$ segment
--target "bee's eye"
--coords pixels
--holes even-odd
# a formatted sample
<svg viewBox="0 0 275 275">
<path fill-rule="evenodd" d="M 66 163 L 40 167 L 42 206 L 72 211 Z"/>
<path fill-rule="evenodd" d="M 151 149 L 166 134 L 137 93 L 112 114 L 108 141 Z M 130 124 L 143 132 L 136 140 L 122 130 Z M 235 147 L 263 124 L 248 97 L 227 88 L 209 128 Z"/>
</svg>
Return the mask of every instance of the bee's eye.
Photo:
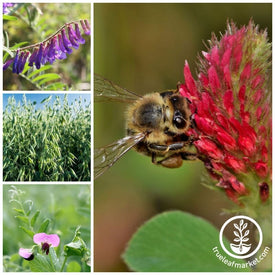
<svg viewBox="0 0 275 275">
<path fill-rule="evenodd" d="M 181 113 L 178 111 L 176 111 L 174 115 L 173 122 L 174 125 L 179 129 L 184 128 L 186 125 L 186 121 L 183 117 Z"/>
</svg>

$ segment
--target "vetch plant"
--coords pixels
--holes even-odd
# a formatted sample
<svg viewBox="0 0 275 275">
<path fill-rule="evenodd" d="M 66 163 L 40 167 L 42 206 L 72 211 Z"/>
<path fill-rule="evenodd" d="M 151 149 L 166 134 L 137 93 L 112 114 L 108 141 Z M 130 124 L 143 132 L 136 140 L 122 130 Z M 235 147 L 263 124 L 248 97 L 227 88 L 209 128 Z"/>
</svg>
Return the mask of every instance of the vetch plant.
<svg viewBox="0 0 275 275">
<path fill-rule="evenodd" d="M 32 247 L 26 248 L 19 247 L 18 254 L 21 258 L 21 260 L 14 256 L 10 257 L 4 257 L 4 267 L 5 271 L 19 271 L 17 270 L 28 272 L 61 272 L 65 271 L 69 272 L 80 271 L 90 271 L 90 251 L 81 235 L 81 226 L 74 226 L 74 229 L 72 241 L 68 243 L 64 243 L 62 239 L 67 238 L 66 233 L 54 228 L 55 222 L 47 217 L 40 223 L 41 210 L 35 210 L 33 200 L 24 200 L 23 197 L 26 193 L 12 185 L 9 191 L 10 195 L 10 203 L 15 206 L 13 209 L 16 214 L 15 218 L 19 221 L 19 228 L 23 231 L 28 238 L 31 238 L 33 244 Z M 45 233 L 52 230 L 53 230 L 59 234 L 51 234 Z M 11 229 L 16 232 L 15 228 Z M 26 241 L 22 240 L 23 244 Z"/>
<path fill-rule="evenodd" d="M 6 61 L 3 66 L 3 70 L 6 70 L 12 63 L 12 72 L 18 74 L 22 73 L 25 68 L 26 62 L 28 67 L 33 67 L 35 64 L 36 69 L 40 69 L 41 65 L 45 65 L 47 63 L 51 64 L 57 59 L 61 60 L 67 58 L 67 54 L 72 54 L 72 47 L 78 49 L 80 44 L 85 44 L 85 39 L 81 35 L 79 27 L 79 23 L 80 23 L 86 35 L 90 35 L 90 28 L 88 20 L 81 20 L 79 21 L 75 21 L 65 24 L 61 28 L 48 38 L 41 42 L 28 46 L 17 49 L 16 52 L 15 57 Z"/>
<path fill-rule="evenodd" d="M 42 90 L 68 90 L 69 86 L 64 83 L 64 76 L 55 71 L 59 72 L 52 66 L 58 60 L 60 61 L 68 58 L 68 55 L 70 55 L 89 39 L 90 31 L 90 27 L 88 19 L 84 19 L 74 20 L 64 24 L 56 31 L 51 30 L 44 32 L 47 25 L 42 25 L 47 15 L 43 18 L 43 13 L 38 6 L 30 3 L 8 5 L 7 2 L 4 7 L 5 14 L 3 15 L 4 25 L 4 43 L 3 70 L 11 70 L 13 74 L 18 74 L 23 81 L 27 80 L 35 89 Z M 9 31 L 5 31 L 5 22 L 19 21 L 21 19 L 23 27 L 25 23 L 33 31 L 34 41 L 40 41 L 30 45 L 31 42 L 24 41 L 16 42 L 22 37 L 13 30 L 16 26 L 9 25 Z M 57 16 L 63 10 L 56 9 Z M 54 70 L 55 72 L 47 73 L 48 70 Z M 10 37 L 16 41 L 12 43 Z M 78 50 L 79 56 L 82 53 Z M 41 16 L 42 20 L 38 20 Z"/>
<path fill-rule="evenodd" d="M 14 97 L 8 97 L 8 103 L 3 114 L 3 177 L 4 181 L 90 181 L 90 146 L 91 117 L 90 102 L 83 101 L 80 97 L 69 105 L 67 95 L 65 95 L 63 101 L 58 95 L 51 105 L 51 95 L 40 102 L 44 107 L 36 108 L 36 102 L 27 101 L 25 94 L 22 102 L 16 102 Z"/>
</svg>

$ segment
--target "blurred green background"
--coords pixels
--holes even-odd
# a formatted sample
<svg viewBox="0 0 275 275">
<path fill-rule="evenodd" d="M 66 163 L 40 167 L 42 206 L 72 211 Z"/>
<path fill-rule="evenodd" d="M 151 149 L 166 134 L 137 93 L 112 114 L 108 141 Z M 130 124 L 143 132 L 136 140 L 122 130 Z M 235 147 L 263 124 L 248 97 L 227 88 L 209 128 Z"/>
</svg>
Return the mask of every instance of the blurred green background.
<svg viewBox="0 0 275 275">
<path fill-rule="evenodd" d="M 81 236 L 90 249 L 90 186 L 88 185 L 76 184 L 78 185 L 70 184 L 49 185 L 39 184 L 28 184 L 26 185 L 15 185 L 17 189 L 24 191 L 23 199 L 33 201 L 33 211 L 31 217 L 37 210 L 41 211 L 36 224 L 38 229 L 44 219 L 49 218 L 51 221 L 47 233 L 50 234 L 58 234 L 60 238 L 60 244 L 58 248 L 58 256 L 63 250 L 63 246 L 73 240 L 75 230 L 80 224 L 81 228 Z M 15 219 L 16 213 L 12 208 L 18 208 L 17 204 L 9 202 L 10 198 L 9 190 L 11 189 L 11 185 L 3 185 L 3 256 L 8 255 L 17 254 L 20 247 L 27 248 L 32 248 L 33 242 L 30 237 L 19 228 L 20 223 Z M 72 258 L 67 261 L 70 262 Z"/>
<path fill-rule="evenodd" d="M 8 34 L 10 48 L 16 43 L 25 41 L 29 42 L 29 45 L 40 42 L 51 35 L 66 23 L 76 20 L 83 19 L 87 19 L 91 23 L 90 15 L 91 5 L 87 3 L 34 3 L 30 4 L 22 4 L 15 14 L 8 14 L 18 17 L 19 19 L 15 21 L 3 21 L 3 28 Z M 90 55 L 90 36 L 85 35 L 81 27 L 80 29 L 86 42 L 80 45 L 78 50 L 73 49 L 73 53 L 67 56 L 66 60 L 56 60 L 53 64 L 54 70 L 47 71 L 52 73 L 55 72 L 61 76 L 61 82 L 67 84 L 71 90 L 90 90 L 90 78 L 91 70 L 90 66 L 91 62 Z M 3 86 L 4 90 L 33 90 L 35 87 L 23 78 L 11 72 L 11 70 L 5 70 L 3 76 Z M 29 17 L 33 19 L 28 20 L 28 12 L 29 13 Z M 17 8 L 18 4 L 14 7 Z"/>
<path fill-rule="evenodd" d="M 187 59 L 194 76 L 198 53 L 206 49 L 204 42 L 211 38 L 212 31 L 218 36 L 225 31 L 227 19 L 233 19 L 239 27 L 248 23 L 251 18 L 263 29 L 267 29 L 271 43 L 272 23 L 272 4 L 261 3 L 245 4 L 205 4 L 201 3 L 195 4 L 180 3 L 176 4 L 108 4 L 96 3 L 94 7 L 94 71 L 111 80 L 120 86 L 141 94 L 175 88 L 178 81 L 184 81 L 183 72 L 184 63 Z M 211 183 L 202 165 L 198 162 L 185 162 L 181 168 L 171 170 L 154 166 L 149 158 L 138 154 L 131 150 L 110 169 L 94 183 L 94 235 L 95 271 L 128 271 L 122 260 L 121 256 L 130 238 L 140 225 L 151 217 L 160 212 L 173 209 L 180 209 L 205 218 L 219 228 L 229 216 L 223 213 L 222 209 L 229 209 L 233 205 L 225 196 L 223 192 L 213 191 L 203 185 Z M 97 103 L 94 109 L 94 125 L 95 147 L 103 146 L 123 137 L 125 133 L 125 124 L 124 115 L 128 105 L 120 103 Z"/>
</svg>

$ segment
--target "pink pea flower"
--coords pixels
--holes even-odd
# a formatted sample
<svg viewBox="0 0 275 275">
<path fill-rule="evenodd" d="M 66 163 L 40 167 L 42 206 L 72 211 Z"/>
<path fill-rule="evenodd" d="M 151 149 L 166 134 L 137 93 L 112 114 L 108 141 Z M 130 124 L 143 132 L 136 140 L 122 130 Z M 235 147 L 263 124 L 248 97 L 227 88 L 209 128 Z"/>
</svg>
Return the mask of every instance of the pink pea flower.
<svg viewBox="0 0 275 275">
<path fill-rule="evenodd" d="M 45 233 L 38 233 L 33 236 L 33 240 L 36 244 L 41 245 L 42 249 L 42 251 L 46 253 L 48 256 L 49 250 L 49 249 L 52 245 L 52 247 L 56 247 L 59 245 L 60 241 L 60 239 L 58 235 L 56 234 L 49 234 L 49 235 Z"/>
<path fill-rule="evenodd" d="M 29 261 L 33 260 L 34 256 L 31 249 L 20 248 L 19 251 L 19 255 L 24 258 L 24 259 Z"/>
</svg>

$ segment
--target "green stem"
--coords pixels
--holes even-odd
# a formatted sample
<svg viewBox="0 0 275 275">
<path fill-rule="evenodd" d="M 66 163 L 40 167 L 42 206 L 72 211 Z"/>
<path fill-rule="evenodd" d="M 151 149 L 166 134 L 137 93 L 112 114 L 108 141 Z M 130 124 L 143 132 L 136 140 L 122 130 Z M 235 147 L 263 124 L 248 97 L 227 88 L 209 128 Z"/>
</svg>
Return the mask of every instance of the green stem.
<svg viewBox="0 0 275 275">
<path fill-rule="evenodd" d="M 81 20 L 76 20 L 78 21 L 72 21 L 68 23 L 66 23 L 53 34 L 41 42 L 37 42 L 39 43 L 34 44 L 21 48 L 13 50 L 10 51 L 15 51 L 19 50 L 20 51 L 25 50 L 36 47 L 40 46 L 41 43 L 43 44 L 44 43 L 50 40 L 51 39 L 63 29 L 69 25 L 75 23 L 77 23 Z"/>
<path fill-rule="evenodd" d="M 68 256 L 65 256 L 62 266 L 60 272 L 63 272 L 63 270 L 65 266 L 65 264 L 67 260 Z"/>
</svg>

